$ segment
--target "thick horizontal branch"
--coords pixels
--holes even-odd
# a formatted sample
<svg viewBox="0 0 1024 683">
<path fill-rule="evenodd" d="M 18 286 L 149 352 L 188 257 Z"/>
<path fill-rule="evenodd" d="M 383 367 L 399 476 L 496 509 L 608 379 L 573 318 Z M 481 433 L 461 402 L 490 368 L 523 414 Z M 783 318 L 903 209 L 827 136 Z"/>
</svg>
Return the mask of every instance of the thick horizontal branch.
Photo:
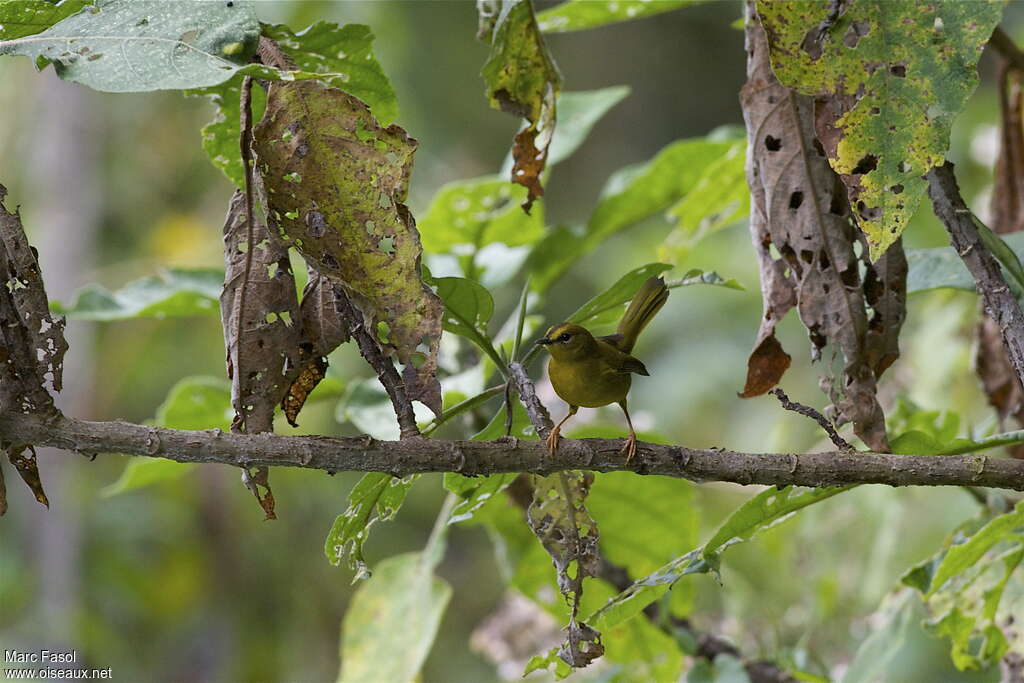
<svg viewBox="0 0 1024 683">
<path fill-rule="evenodd" d="M 835 451 L 804 454 L 745 453 L 719 449 L 693 449 L 680 446 L 639 443 L 637 454 L 628 467 L 621 454 L 622 440 L 601 439 L 564 440 L 556 457 L 551 457 L 542 442 L 509 438 L 486 442 L 435 440 L 417 437 L 395 442 L 366 438 L 297 437 L 268 434 L 232 434 L 214 430 L 196 431 L 176 430 L 119 422 L 90 422 L 61 416 L 47 417 L 19 414 L 0 415 L 0 441 L 52 447 L 85 454 L 114 453 L 159 457 L 186 463 L 217 463 L 243 467 L 284 466 L 318 469 L 332 473 L 344 471 L 387 472 L 397 476 L 431 472 L 456 472 L 471 476 L 515 472 L 546 474 L 565 470 L 624 471 L 684 478 L 697 482 L 722 481 L 743 484 L 821 486 L 876 484 L 903 486 L 973 485 L 1024 491 L 1024 461 L 980 455 L 956 456 L 898 455 Z"/>
</svg>

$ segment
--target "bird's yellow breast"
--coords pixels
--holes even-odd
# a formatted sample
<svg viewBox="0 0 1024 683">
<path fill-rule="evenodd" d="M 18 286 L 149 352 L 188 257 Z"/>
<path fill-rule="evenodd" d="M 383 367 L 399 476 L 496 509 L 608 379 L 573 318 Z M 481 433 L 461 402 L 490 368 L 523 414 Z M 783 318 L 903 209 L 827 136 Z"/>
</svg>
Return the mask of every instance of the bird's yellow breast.
<svg viewBox="0 0 1024 683">
<path fill-rule="evenodd" d="M 551 383 L 557 395 L 570 405 L 584 407 L 599 407 L 624 400 L 630 388 L 631 382 L 631 374 L 616 371 L 600 355 L 589 358 L 565 360 L 552 357 L 548 366 Z"/>
</svg>

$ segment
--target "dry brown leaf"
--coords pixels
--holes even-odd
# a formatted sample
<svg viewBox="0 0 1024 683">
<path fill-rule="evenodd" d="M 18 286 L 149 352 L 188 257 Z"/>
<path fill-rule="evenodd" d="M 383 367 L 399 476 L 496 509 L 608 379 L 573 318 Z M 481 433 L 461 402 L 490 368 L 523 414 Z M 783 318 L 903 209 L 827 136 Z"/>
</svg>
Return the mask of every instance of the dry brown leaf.
<svg viewBox="0 0 1024 683">
<path fill-rule="evenodd" d="M 789 358 L 773 334 L 777 323 L 794 305 L 810 335 L 812 360 L 820 360 L 823 348 L 831 342 L 842 352 L 844 363 L 841 378 L 823 377 L 822 386 L 834 404 L 827 412 L 839 423 L 854 422 L 856 433 L 874 450 L 887 450 L 884 416 L 876 397 L 876 379 L 898 356 L 898 334 L 904 315 L 906 264 L 898 244 L 875 266 L 868 261 L 866 243 L 851 219 L 844 186 L 829 166 L 823 149 L 814 136 L 815 102 L 780 85 L 771 70 L 764 33 L 757 21 L 747 22 L 748 78 L 740 96 L 748 132 L 748 180 L 751 190 L 751 233 L 760 268 L 764 313 L 755 347 L 748 364 L 748 379 L 742 397 L 762 394 L 777 383 L 788 366 Z M 867 267 L 867 275 L 862 282 L 860 268 Z M 834 105 L 823 101 L 818 108 Z"/>
<path fill-rule="evenodd" d="M 242 479 L 245 486 L 253 493 L 265 514 L 264 521 L 272 520 L 276 520 L 275 507 L 275 500 L 269 482 L 269 467 L 260 467 L 253 473 L 247 469 L 243 469 Z M 264 487 L 265 493 L 260 493 L 260 487 Z"/>
<path fill-rule="evenodd" d="M 47 383 L 55 391 L 61 391 L 63 357 L 68 347 L 63 334 L 65 319 L 51 315 L 36 251 L 29 245 L 18 212 L 9 213 L 3 203 L 7 190 L 0 184 L 0 282 L 7 286 L 0 286 L 0 392 L 0 412 L 9 410 L 26 413 L 53 411 L 52 398 L 46 388 Z"/>
<path fill-rule="evenodd" d="M 312 390 L 324 379 L 328 365 L 326 359 L 317 356 L 307 366 L 300 371 L 298 376 L 288 389 L 286 394 L 282 400 L 281 405 L 283 411 L 289 424 L 294 427 L 298 427 L 296 420 L 298 415 Z"/>
<path fill-rule="evenodd" d="M 8 458 L 18 471 L 22 479 L 32 492 L 37 501 L 48 508 L 49 502 L 42 485 L 38 469 L 36 453 L 32 445 L 15 445 L 7 449 Z M 24 455 L 25 451 L 29 451 L 32 455 L 28 456 Z"/>
<path fill-rule="evenodd" d="M 3 516 L 6 512 L 8 508 L 6 493 L 6 489 L 2 466 L 0 466 L 0 516 Z"/>
</svg>

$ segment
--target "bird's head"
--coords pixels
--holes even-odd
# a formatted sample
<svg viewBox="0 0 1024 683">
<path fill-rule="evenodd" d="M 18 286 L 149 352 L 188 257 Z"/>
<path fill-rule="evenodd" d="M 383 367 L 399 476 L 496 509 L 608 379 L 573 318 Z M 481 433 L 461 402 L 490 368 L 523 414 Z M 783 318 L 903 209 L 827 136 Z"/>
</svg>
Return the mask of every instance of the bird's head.
<svg viewBox="0 0 1024 683">
<path fill-rule="evenodd" d="M 595 343 L 593 336 L 587 329 L 577 324 L 565 322 L 551 327 L 543 338 L 536 340 L 537 344 L 545 346 L 552 356 L 559 359 L 572 359 L 586 353 Z"/>
</svg>

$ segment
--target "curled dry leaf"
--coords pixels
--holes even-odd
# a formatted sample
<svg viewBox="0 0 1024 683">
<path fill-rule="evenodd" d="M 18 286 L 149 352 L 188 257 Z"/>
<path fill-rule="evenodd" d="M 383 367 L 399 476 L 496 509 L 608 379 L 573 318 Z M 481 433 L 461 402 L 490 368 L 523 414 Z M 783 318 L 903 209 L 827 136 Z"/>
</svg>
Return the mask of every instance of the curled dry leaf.
<svg viewBox="0 0 1024 683">
<path fill-rule="evenodd" d="M 65 319 L 51 315 L 36 251 L 29 245 L 18 212 L 9 213 L 3 203 L 7 190 L 0 184 L 0 412 L 13 411 L 27 413 L 54 410 L 52 399 L 46 388 L 47 383 L 55 391 L 61 391 L 63 357 L 68 347 L 63 334 Z"/>
<path fill-rule="evenodd" d="M 814 101 L 779 84 L 771 70 L 764 32 L 756 21 L 747 21 L 748 80 L 740 95 L 748 132 L 748 180 L 751 190 L 751 233 L 760 266 L 764 313 L 753 354 L 749 358 L 747 382 L 741 397 L 761 395 L 777 383 L 789 365 L 789 357 L 775 337 L 775 325 L 794 305 L 810 335 L 812 360 L 820 359 L 822 349 L 831 342 L 842 351 L 844 362 L 841 379 L 823 378 L 822 386 L 834 404 L 828 411 L 840 424 L 853 421 L 856 433 L 874 450 L 887 449 L 883 412 L 876 398 L 876 379 L 898 356 L 898 333 L 904 317 L 906 263 L 898 241 L 875 265 L 869 262 L 865 241 L 852 222 L 844 188 L 814 136 Z M 862 280 L 860 268 L 867 268 Z"/>
<path fill-rule="evenodd" d="M 36 453 L 34 447 L 30 445 L 15 445 L 7 449 L 8 459 L 16 468 L 25 484 L 29 487 L 37 501 L 49 508 L 49 502 L 42 485 L 38 467 Z M 25 451 L 29 451 L 31 455 L 25 455 Z M 4 508 L 6 508 L 6 500 L 3 501 Z"/>
<path fill-rule="evenodd" d="M 999 72 L 1001 123 L 1000 149 L 996 165 L 991 204 L 992 217 L 990 225 L 993 231 L 999 234 L 1013 233 L 1024 229 L 1024 110 L 1024 92 L 1022 88 L 1022 73 L 1002 59 Z M 977 327 L 977 343 L 975 349 L 975 362 L 976 370 L 989 401 L 1003 421 L 1012 416 L 1020 425 L 1024 425 L 1024 391 L 1006 353 L 998 324 L 983 311 Z M 1013 457 L 1024 458 L 1024 448 L 1017 446 L 1008 449 Z"/>
<path fill-rule="evenodd" d="M 556 102 L 561 84 L 561 76 L 548 50 L 535 18 L 531 0 L 493 0 L 479 3 L 481 21 L 478 37 L 491 43 L 490 55 L 482 70 L 491 106 L 525 119 L 529 123 L 514 138 L 512 153 L 513 161 L 511 181 L 527 188 L 528 195 L 523 207 L 528 214 L 535 199 L 543 195 L 541 180 L 554 130 L 556 115 Z"/>
<path fill-rule="evenodd" d="M 385 353 L 394 354 L 406 367 L 403 379 L 408 398 L 421 401 L 437 413 L 441 411 L 441 393 L 436 371 L 443 308 L 441 302 L 421 280 L 420 265 L 422 249 L 413 218 L 405 205 L 415 143 L 400 126 L 381 127 L 363 102 L 344 92 L 312 81 L 270 85 L 265 116 L 254 130 L 254 148 L 275 235 L 285 246 L 294 246 L 320 274 L 341 287 L 362 310 L 365 329 L 372 331 Z"/>
</svg>

